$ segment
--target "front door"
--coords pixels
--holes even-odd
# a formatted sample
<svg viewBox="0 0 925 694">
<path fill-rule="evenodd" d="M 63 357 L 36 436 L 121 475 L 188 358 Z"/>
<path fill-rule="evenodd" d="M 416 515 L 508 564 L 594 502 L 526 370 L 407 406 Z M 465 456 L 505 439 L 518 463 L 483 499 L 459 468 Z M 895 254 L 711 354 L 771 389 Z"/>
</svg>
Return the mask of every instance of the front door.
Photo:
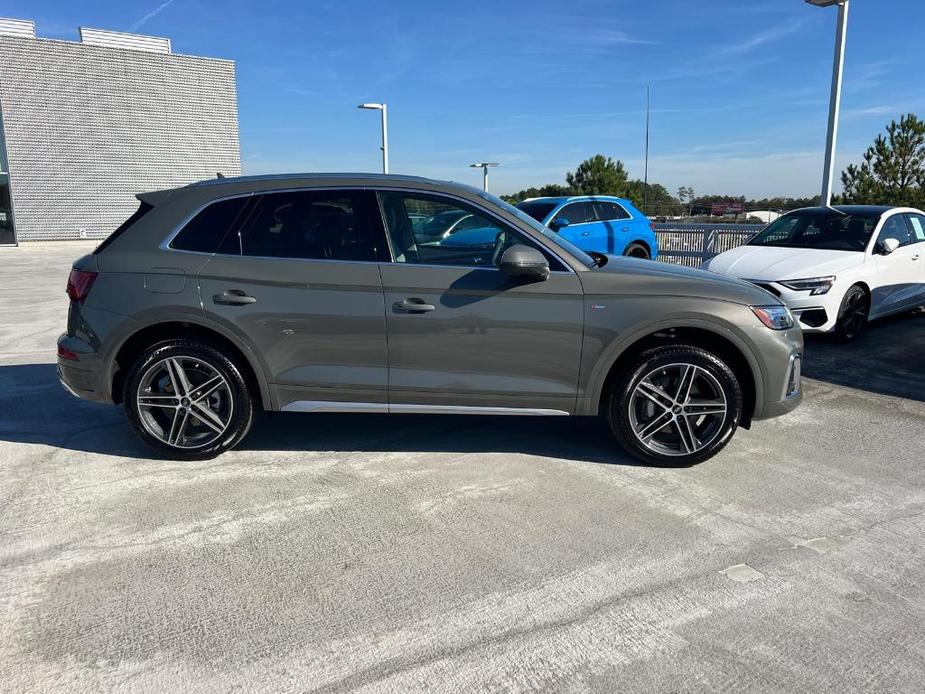
<svg viewBox="0 0 925 694">
<path fill-rule="evenodd" d="M 490 215 L 453 198 L 410 193 L 386 192 L 379 193 L 392 244 L 395 262 L 381 264 L 388 337 L 390 410 L 395 411 L 507 411 L 540 410 L 572 413 L 576 401 L 583 323 L 581 286 L 576 274 L 544 249 L 553 269 L 547 281 L 512 280 L 497 268 L 502 250 L 516 243 L 539 245 Z M 454 210 L 473 215 L 466 229 L 444 237 L 432 233 L 433 220 L 441 216 L 452 219 Z M 427 236 L 418 232 L 428 228 Z"/>
<path fill-rule="evenodd" d="M 292 410 L 323 410 L 327 401 L 354 403 L 359 410 L 371 403 L 384 411 L 387 403 L 387 358 L 384 308 L 377 253 L 378 214 L 374 194 L 358 190 L 268 192 L 257 197 L 244 222 L 226 236 L 221 252 L 213 256 L 200 272 L 201 298 L 205 312 L 240 334 L 263 360 L 280 407 Z"/>
<path fill-rule="evenodd" d="M 871 316 L 898 311 L 914 305 L 921 291 L 923 258 L 921 245 L 913 242 L 909 226 L 903 214 L 894 214 L 885 221 L 874 246 L 872 258 L 877 268 L 878 286 L 872 293 Z M 896 239 L 901 246 L 891 254 L 885 255 L 880 250 L 884 241 L 889 238 Z"/>
</svg>

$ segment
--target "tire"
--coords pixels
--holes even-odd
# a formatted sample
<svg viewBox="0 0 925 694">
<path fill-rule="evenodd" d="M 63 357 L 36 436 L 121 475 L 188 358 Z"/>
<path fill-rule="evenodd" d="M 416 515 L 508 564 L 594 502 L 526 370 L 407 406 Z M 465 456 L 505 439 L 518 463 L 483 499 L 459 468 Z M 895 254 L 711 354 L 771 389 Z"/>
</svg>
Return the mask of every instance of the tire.
<svg viewBox="0 0 925 694">
<path fill-rule="evenodd" d="M 863 330 L 867 323 L 870 307 L 870 298 L 866 290 L 861 285 L 853 285 L 846 293 L 842 300 L 833 333 L 836 340 L 845 343 L 853 341 Z"/>
<path fill-rule="evenodd" d="M 240 367 L 215 346 L 204 340 L 179 338 L 160 342 L 145 350 L 130 367 L 124 386 L 123 401 L 130 426 L 146 445 L 163 457 L 185 460 L 203 460 L 213 458 L 238 444 L 250 430 L 254 419 L 253 397 Z"/>
<path fill-rule="evenodd" d="M 629 244 L 624 250 L 624 256 L 633 257 L 644 259 L 650 259 L 651 257 L 649 250 L 642 244 L 633 242 Z"/>
<path fill-rule="evenodd" d="M 606 415 L 613 435 L 628 454 L 645 463 L 658 466 L 687 466 L 707 460 L 723 449 L 735 433 L 742 410 L 742 391 L 736 376 L 726 363 L 713 354 L 693 345 L 680 344 L 657 347 L 641 353 L 624 373 L 619 375 L 610 393 Z"/>
</svg>

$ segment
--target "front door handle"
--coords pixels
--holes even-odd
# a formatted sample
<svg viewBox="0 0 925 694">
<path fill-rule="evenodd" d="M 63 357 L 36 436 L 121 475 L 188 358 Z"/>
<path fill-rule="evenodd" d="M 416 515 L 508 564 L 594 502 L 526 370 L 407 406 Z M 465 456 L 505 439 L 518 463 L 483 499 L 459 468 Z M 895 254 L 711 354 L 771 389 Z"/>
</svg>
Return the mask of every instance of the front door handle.
<svg viewBox="0 0 925 694">
<path fill-rule="evenodd" d="M 591 232 L 589 231 L 585 231 L 581 233 L 582 238 L 583 237 L 587 237 L 591 235 Z"/>
<path fill-rule="evenodd" d="M 213 302 L 217 304 L 230 305 L 243 305 L 254 304 L 257 300 L 253 297 L 240 290 L 235 289 L 231 289 L 218 294 L 213 295 Z"/>
<path fill-rule="evenodd" d="M 409 298 L 404 300 L 393 303 L 393 311 L 404 313 L 425 313 L 435 311 L 435 306 L 430 304 L 425 303 L 423 299 L 417 298 Z"/>
<path fill-rule="evenodd" d="M 911 255 L 911 259 L 914 261 L 919 259 L 920 255 L 918 253 Z"/>
</svg>

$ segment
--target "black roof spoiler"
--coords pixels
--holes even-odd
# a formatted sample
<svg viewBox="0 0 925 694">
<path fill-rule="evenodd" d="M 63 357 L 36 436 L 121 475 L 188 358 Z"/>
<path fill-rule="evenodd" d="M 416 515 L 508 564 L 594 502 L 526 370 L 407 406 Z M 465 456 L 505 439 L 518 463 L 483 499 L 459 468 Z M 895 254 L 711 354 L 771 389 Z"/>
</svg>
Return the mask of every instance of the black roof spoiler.
<svg viewBox="0 0 925 694">
<path fill-rule="evenodd" d="M 158 191 L 154 191 L 138 193 L 135 197 L 140 201 L 155 207 L 157 206 L 169 197 L 173 191 L 171 190 L 162 190 Z"/>
</svg>

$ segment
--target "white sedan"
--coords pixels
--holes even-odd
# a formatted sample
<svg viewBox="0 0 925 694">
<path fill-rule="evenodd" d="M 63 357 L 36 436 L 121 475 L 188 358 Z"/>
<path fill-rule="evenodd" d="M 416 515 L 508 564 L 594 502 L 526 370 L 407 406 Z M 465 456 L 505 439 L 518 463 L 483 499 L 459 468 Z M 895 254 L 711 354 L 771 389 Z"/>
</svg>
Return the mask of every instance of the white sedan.
<svg viewBox="0 0 925 694">
<path fill-rule="evenodd" d="M 833 332 L 842 339 L 851 340 L 861 331 L 868 320 L 915 308 L 925 303 L 925 212 L 912 208 L 846 205 L 842 206 L 806 208 L 786 214 L 757 234 L 748 244 L 723 253 L 705 262 L 702 268 L 752 282 L 781 298 L 806 332 Z"/>
</svg>

